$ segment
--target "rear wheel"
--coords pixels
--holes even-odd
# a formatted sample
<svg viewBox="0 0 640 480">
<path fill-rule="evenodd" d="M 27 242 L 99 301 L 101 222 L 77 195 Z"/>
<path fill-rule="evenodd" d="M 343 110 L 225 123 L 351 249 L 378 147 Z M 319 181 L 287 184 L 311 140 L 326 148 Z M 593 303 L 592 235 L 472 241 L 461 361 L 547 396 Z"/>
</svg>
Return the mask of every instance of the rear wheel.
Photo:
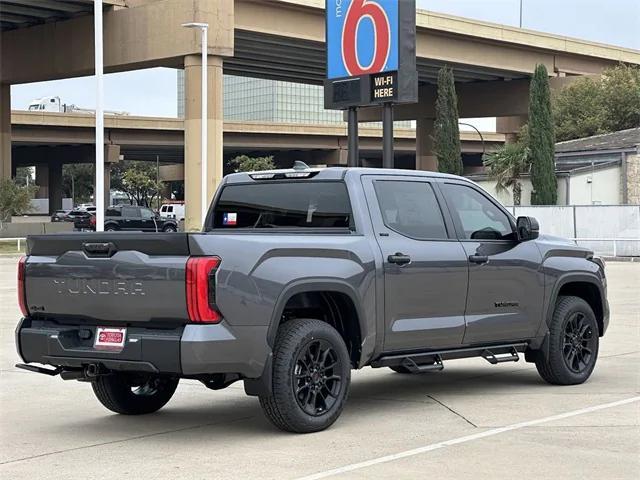
<svg viewBox="0 0 640 480">
<path fill-rule="evenodd" d="M 107 225 L 109 226 L 106 226 L 104 230 L 107 231 L 116 231 L 117 229 L 116 227 L 112 225 Z"/>
<path fill-rule="evenodd" d="M 260 396 L 260 402 L 266 416 L 274 425 L 283 430 L 298 433 L 308 433 L 324 430 L 334 423 L 341 413 L 347 397 L 350 380 L 350 358 L 344 341 L 339 333 L 331 326 L 323 321 L 310 319 L 301 319 L 288 322 L 281 326 L 277 335 L 273 358 L 272 392 L 270 396 Z"/>
<path fill-rule="evenodd" d="M 179 379 L 170 377 L 148 376 L 141 376 L 118 373 L 113 373 L 108 375 L 100 376 L 92 383 L 94 393 L 100 402 L 108 409 L 116 413 L 131 415 L 147 414 L 155 412 L 164 406 L 172 397 L 177 387 Z"/>
<path fill-rule="evenodd" d="M 536 360 L 536 367 L 543 379 L 552 384 L 561 385 L 570 385 L 583 383 L 589 378 L 596 364 L 599 346 L 599 331 L 595 316 L 589 304 L 581 298 L 570 296 L 558 298 L 549 330 L 549 344 L 548 353 L 540 352 Z"/>
<path fill-rule="evenodd" d="M 171 225 L 167 226 L 166 225 L 163 229 L 163 232 L 168 233 L 173 233 L 177 232 L 177 230 L 175 226 Z"/>
</svg>

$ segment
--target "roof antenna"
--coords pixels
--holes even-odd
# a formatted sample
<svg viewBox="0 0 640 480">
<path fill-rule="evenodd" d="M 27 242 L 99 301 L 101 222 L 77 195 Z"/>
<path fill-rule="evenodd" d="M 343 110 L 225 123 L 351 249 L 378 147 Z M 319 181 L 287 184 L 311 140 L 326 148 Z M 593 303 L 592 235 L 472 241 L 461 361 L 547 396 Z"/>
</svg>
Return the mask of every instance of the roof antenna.
<svg viewBox="0 0 640 480">
<path fill-rule="evenodd" d="M 294 160 L 293 169 L 296 170 L 306 170 L 310 168 L 307 164 L 301 161 L 297 160 L 295 162 Z"/>
</svg>

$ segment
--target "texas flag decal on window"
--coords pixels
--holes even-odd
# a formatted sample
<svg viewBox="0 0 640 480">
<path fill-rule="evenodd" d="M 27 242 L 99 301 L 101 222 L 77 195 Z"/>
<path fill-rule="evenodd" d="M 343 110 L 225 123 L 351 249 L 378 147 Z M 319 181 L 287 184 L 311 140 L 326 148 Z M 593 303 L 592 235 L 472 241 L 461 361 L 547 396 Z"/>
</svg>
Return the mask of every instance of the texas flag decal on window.
<svg viewBox="0 0 640 480">
<path fill-rule="evenodd" d="M 223 225 L 228 226 L 235 226 L 237 223 L 237 213 L 224 213 L 223 216 Z"/>
</svg>

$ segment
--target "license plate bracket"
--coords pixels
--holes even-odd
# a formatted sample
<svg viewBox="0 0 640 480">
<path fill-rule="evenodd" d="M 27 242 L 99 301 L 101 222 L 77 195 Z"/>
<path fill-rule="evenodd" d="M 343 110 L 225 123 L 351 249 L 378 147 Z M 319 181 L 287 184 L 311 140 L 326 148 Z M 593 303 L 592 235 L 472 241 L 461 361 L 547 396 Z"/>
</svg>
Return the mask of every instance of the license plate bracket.
<svg viewBox="0 0 640 480">
<path fill-rule="evenodd" d="M 94 344 L 94 348 L 100 350 L 121 351 L 124 347 L 126 339 L 126 328 L 108 327 L 97 327 L 96 330 Z"/>
</svg>

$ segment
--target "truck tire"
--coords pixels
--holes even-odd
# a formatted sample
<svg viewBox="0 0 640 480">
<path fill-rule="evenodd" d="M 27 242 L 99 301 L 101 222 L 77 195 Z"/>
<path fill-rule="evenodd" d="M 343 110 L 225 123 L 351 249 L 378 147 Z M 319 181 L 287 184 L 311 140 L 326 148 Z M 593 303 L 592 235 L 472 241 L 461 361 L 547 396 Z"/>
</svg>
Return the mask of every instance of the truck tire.
<svg viewBox="0 0 640 480">
<path fill-rule="evenodd" d="M 167 377 L 148 377 L 142 378 L 121 373 L 113 373 L 108 375 L 100 376 L 91 383 L 94 393 L 100 402 L 108 409 L 116 413 L 128 415 L 138 415 L 156 412 L 164 406 L 172 397 L 180 379 Z"/>
<path fill-rule="evenodd" d="M 599 346 L 599 331 L 595 316 L 589 304 L 581 298 L 572 296 L 558 297 L 549 329 L 548 352 L 540 351 L 536 359 L 536 367 L 542 378 L 549 383 L 556 385 L 568 385 L 581 384 L 589 378 L 596 364 Z"/>
<path fill-rule="evenodd" d="M 339 416 L 347 399 L 350 380 L 351 367 L 349 355 L 343 338 L 333 327 L 323 321 L 312 319 L 297 319 L 285 323 L 278 329 L 273 356 L 272 391 L 269 396 L 260 396 L 260 403 L 267 418 L 277 427 L 287 432 L 306 433 L 321 431 L 332 425 Z"/>
</svg>

